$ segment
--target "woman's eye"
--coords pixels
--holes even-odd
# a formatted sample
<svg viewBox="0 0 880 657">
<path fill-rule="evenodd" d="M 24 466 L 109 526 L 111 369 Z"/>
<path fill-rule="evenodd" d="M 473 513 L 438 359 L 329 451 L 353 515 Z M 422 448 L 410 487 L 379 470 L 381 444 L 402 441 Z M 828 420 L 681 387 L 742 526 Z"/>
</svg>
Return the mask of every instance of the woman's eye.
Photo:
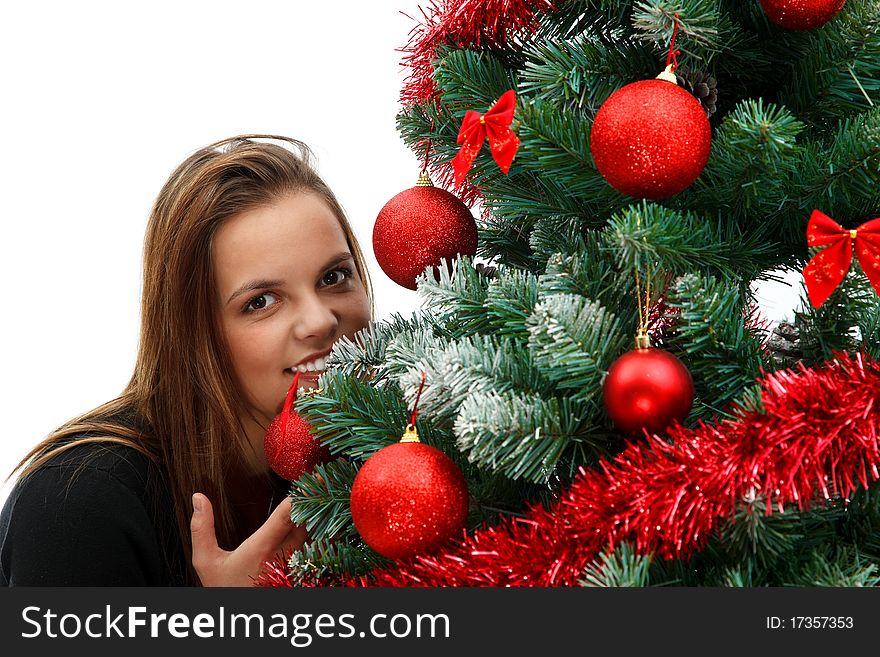
<svg viewBox="0 0 880 657">
<path fill-rule="evenodd" d="M 263 293 L 251 299 L 247 304 L 245 308 L 245 312 L 251 312 L 263 310 L 278 302 L 277 296 L 271 293 Z"/>
<path fill-rule="evenodd" d="M 324 286 L 332 286 L 343 282 L 347 279 L 352 277 L 352 270 L 345 268 L 339 268 L 328 272 L 322 277 L 321 282 Z"/>
</svg>

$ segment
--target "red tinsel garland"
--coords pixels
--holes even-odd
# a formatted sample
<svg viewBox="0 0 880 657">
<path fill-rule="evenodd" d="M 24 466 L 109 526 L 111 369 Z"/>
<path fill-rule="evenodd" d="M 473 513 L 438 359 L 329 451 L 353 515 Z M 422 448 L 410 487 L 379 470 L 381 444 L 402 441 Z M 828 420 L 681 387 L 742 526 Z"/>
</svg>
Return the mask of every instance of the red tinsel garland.
<svg viewBox="0 0 880 657">
<path fill-rule="evenodd" d="M 431 0 L 428 11 L 422 10 L 424 21 L 411 31 L 407 45 L 400 51 L 404 53 L 403 64 L 411 69 L 401 92 L 401 101 L 404 107 L 427 102 L 435 97 L 436 88 L 432 78 L 437 46 L 446 44 L 461 48 L 485 46 L 491 48 L 502 48 L 511 35 L 534 26 L 537 13 L 553 11 L 562 0 Z"/>
<path fill-rule="evenodd" d="M 588 565 L 602 552 L 624 541 L 633 544 L 640 553 L 653 553 L 666 558 L 685 557 L 700 549 L 742 502 L 762 496 L 769 514 L 789 503 L 801 508 L 837 496 L 845 498 L 859 486 L 865 488 L 880 477 L 880 363 L 843 355 L 818 368 L 774 373 L 763 379 L 762 410 L 743 410 L 740 420 L 671 431 L 672 445 L 658 438 L 633 442 L 613 460 L 582 474 L 551 508 L 531 507 L 523 518 L 504 521 L 496 526 L 483 528 L 439 554 L 421 557 L 346 583 L 350 586 L 574 586 Z"/>
</svg>

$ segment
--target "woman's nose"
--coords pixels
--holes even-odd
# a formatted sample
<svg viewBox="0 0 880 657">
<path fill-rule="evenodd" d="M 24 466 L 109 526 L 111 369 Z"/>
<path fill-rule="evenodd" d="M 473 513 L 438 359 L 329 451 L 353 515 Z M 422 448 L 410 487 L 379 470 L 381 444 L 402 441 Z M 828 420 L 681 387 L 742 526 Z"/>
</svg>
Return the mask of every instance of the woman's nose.
<svg viewBox="0 0 880 657">
<path fill-rule="evenodd" d="M 324 339 L 335 335 L 338 325 L 338 318 L 331 308 L 324 304 L 317 296 L 303 299 L 294 310 L 293 331 L 295 336 L 299 341 L 314 338 Z"/>
</svg>

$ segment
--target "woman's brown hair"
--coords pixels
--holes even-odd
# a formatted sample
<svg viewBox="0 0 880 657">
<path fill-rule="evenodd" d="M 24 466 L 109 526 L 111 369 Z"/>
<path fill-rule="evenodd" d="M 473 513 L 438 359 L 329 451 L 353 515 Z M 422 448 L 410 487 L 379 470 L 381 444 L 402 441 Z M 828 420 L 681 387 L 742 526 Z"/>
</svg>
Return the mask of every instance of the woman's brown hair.
<svg viewBox="0 0 880 657">
<path fill-rule="evenodd" d="M 251 449 L 240 418 L 249 412 L 238 389 L 217 315 L 211 241 L 219 226 L 229 217 L 273 202 L 286 194 L 304 191 L 320 195 L 336 216 L 346 236 L 360 278 L 370 299 L 372 294 L 364 257 L 339 201 L 314 169 L 310 148 L 297 140 L 271 135 L 243 135 L 216 142 L 191 154 L 170 176 L 160 192 L 150 214 L 144 242 L 140 340 L 134 372 L 120 397 L 64 424 L 31 451 L 19 465 L 23 478 L 60 452 L 84 442 L 128 445 L 152 459 L 165 475 L 173 503 L 177 529 L 184 547 L 189 583 L 199 583 L 191 564 L 190 518 L 192 493 L 204 492 L 213 502 L 218 543 L 226 549 L 233 549 L 246 537 L 232 510 L 225 483 L 231 473 L 240 473 L 246 451 Z M 126 411 L 134 411 L 150 428 L 142 432 L 112 418 Z"/>
</svg>

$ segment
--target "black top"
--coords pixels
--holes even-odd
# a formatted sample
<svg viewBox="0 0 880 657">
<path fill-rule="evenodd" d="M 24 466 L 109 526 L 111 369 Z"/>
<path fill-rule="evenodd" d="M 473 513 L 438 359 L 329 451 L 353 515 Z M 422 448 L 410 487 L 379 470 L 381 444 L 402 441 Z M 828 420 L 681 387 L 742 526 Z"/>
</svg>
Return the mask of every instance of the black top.
<svg viewBox="0 0 880 657">
<path fill-rule="evenodd" d="M 17 482 L 0 513 L 0 586 L 185 586 L 184 552 L 176 530 L 170 495 L 158 467 L 147 457 L 134 449 L 120 445 L 91 443 L 79 445 L 57 455 L 26 478 Z"/>
</svg>

